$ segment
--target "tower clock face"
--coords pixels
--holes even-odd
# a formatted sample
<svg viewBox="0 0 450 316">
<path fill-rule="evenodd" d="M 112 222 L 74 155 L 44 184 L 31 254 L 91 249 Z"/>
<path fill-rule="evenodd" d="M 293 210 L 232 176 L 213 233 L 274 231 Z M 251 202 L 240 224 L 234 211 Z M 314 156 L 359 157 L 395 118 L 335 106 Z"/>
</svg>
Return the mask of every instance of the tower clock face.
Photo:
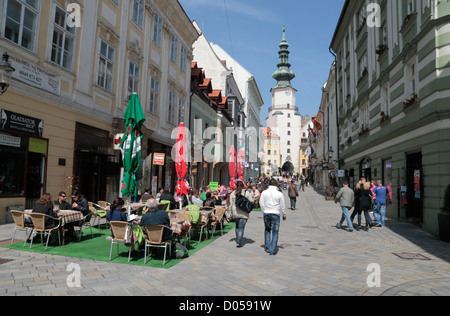
<svg viewBox="0 0 450 316">
<path fill-rule="evenodd" d="M 286 95 L 289 96 L 291 95 L 291 89 L 290 91 L 289 89 L 285 91 Z"/>
</svg>

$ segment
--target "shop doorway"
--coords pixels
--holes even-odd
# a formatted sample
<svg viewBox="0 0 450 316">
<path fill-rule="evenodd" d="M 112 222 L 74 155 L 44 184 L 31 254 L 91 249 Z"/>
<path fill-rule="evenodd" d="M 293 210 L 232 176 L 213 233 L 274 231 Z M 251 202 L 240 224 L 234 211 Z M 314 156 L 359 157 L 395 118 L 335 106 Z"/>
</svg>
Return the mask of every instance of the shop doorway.
<svg viewBox="0 0 450 316">
<path fill-rule="evenodd" d="M 25 209 L 32 209 L 37 201 L 45 193 L 45 166 L 46 156 L 42 154 L 38 153 L 29 152 L 28 155 L 27 164 L 26 191 L 26 202 Z"/>
<path fill-rule="evenodd" d="M 374 179 L 372 179 L 371 158 L 364 158 L 360 163 L 360 178 L 365 178 L 367 182 L 369 182 Z M 358 180 L 359 182 L 359 179 Z"/>
<path fill-rule="evenodd" d="M 97 155 L 93 153 L 77 152 L 77 174 L 79 177 L 79 188 L 80 192 L 87 200 L 95 203 L 106 200 L 106 176 L 107 156 Z"/>
<path fill-rule="evenodd" d="M 407 173 L 406 177 L 407 183 L 407 216 L 408 220 L 414 223 L 419 224 L 423 223 L 423 192 L 422 153 L 421 152 L 407 155 L 407 167 L 406 171 Z"/>
</svg>

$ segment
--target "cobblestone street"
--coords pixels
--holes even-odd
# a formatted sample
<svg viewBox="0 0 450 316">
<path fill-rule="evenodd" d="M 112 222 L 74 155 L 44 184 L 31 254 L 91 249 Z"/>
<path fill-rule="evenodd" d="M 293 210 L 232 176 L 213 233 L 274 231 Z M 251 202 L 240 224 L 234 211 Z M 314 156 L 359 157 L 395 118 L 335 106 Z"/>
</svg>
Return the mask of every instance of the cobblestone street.
<svg viewBox="0 0 450 316">
<path fill-rule="evenodd" d="M 14 251 L 0 247 L 0 295 L 88 295 L 211 296 L 334 296 L 339 295 L 362 296 L 450 295 L 450 244 L 444 243 L 433 236 L 408 223 L 388 219 L 386 228 L 374 228 L 367 232 L 357 231 L 350 233 L 335 227 L 341 215 L 339 206 L 326 200 L 309 186 L 305 192 L 300 192 L 296 211 L 288 210 L 288 220 L 281 225 L 279 242 L 280 250 L 276 256 L 269 256 L 262 247 L 264 234 L 262 213 L 253 212 L 245 230 L 244 247 L 239 249 L 234 244 L 234 230 L 170 269 L 146 268 L 81 259 Z M 81 288 L 69 288 L 66 281 L 70 273 L 66 269 L 71 262 L 81 266 Z M 381 287 L 369 287 L 367 280 L 372 281 L 371 271 L 367 267 L 374 262 L 381 268 Z M 9 240 L 14 226 L 10 224 L 0 226 L 0 241 Z M 413 259 L 402 259 L 400 254 L 413 254 Z M 16 238 L 22 238 L 19 232 Z"/>
</svg>

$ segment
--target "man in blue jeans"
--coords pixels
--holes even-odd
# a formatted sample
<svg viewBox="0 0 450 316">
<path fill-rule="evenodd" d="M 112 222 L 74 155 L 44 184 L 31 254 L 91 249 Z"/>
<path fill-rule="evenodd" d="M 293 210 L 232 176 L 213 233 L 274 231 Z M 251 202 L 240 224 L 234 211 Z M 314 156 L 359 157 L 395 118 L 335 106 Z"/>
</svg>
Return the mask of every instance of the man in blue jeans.
<svg viewBox="0 0 450 316">
<path fill-rule="evenodd" d="M 343 180 L 343 187 L 339 191 L 335 198 L 336 205 L 339 201 L 342 211 L 342 215 L 340 221 L 336 226 L 339 230 L 346 219 L 348 226 L 346 230 L 349 232 L 353 232 L 353 226 L 352 221 L 349 215 L 349 210 L 353 207 L 354 203 L 354 194 L 353 189 L 349 188 L 349 184 L 348 180 Z"/>
<path fill-rule="evenodd" d="M 386 203 L 386 197 L 389 193 L 386 187 L 383 186 L 381 180 L 377 180 L 377 187 L 374 188 L 373 193 L 376 194 L 376 198 L 374 204 L 373 210 L 373 214 L 376 224 L 376 226 L 380 227 L 384 227 L 385 225 Z"/>
<path fill-rule="evenodd" d="M 278 252 L 278 236 L 280 224 L 280 219 L 282 215 L 284 220 L 286 220 L 286 212 L 284 196 L 282 192 L 278 188 L 278 183 L 276 179 L 271 179 L 269 188 L 263 192 L 260 199 L 260 203 L 261 209 L 264 214 L 265 234 L 265 251 L 271 255 L 276 255 Z"/>
</svg>

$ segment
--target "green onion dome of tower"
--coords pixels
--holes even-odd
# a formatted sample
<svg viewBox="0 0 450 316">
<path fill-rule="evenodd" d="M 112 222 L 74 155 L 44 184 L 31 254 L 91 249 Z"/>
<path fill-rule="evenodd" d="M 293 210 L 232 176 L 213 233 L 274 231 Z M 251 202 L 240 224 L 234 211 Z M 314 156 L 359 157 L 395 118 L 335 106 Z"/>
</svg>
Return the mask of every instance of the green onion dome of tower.
<svg viewBox="0 0 450 316">
<path fill-rule="evenodd" d="M 289 62 L 289 57 L 290 51 L 288 50 L 289 46 L 288 42 L 286 40 L 286 30 L 283 26 L 283 37 L 282 41 L 279 45 L 280 50 L 279 53 L 279 64 L 277 65 L 278 69 L 272 76 L 277 82 L 276 88 L 292 87 L 291 82 L 296 76 L 294 72 L 290 69 L 291 65 Z"/>
</svg>

